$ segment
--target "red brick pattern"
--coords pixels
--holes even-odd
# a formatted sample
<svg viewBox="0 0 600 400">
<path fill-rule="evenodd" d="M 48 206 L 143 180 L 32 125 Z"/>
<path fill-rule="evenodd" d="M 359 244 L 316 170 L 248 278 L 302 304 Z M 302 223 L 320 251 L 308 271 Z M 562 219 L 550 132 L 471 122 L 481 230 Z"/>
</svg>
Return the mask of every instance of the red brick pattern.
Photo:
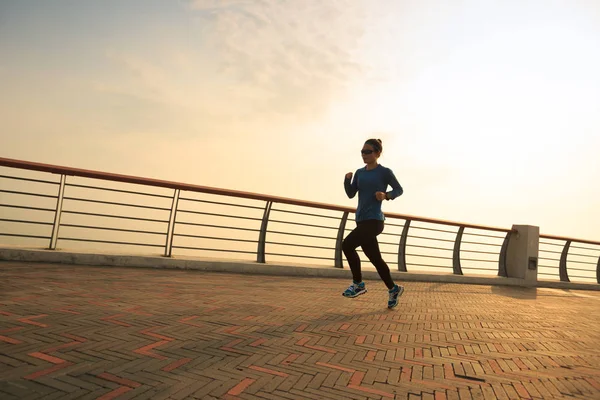
<svg viewBox="0 0 600 400">
<path fill-rule="evenodd" d="M 346 280 L 222 274 L 193 271 L 87 267 L 8 263 L 0 263 L 0 399 L 40 398 L 131 399 L 424 399 L 431 400 L 600 398 L 600 293 L 433 283 L 408 283 L 400 304 L 394 311 L 386 309 L 387 291 L 380 281 L 368 281 L 369 293 L 356 299 L 342 298 L 341 291 L 349 284 Z"/>
</svg>

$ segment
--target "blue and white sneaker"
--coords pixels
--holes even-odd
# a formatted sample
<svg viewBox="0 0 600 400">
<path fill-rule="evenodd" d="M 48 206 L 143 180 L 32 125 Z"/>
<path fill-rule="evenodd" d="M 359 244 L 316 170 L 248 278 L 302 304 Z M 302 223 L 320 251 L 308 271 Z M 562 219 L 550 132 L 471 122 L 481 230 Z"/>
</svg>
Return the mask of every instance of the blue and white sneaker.
<svg viewBox="0 0 600 400">
<path fill-rule="evenodd" d="M 399 297 L 403 294 L 404 290 L 404 286 L 395 285 L 394 289 L 389 290 L 389 293 L 388 308 L 391 309 L 397 306 L 399 302 Z"/>
<path fill-rule="evenodd" d="M 342 294 L 345 297 L 353 298 L 358 296 L 367 292 L 367 290 L 364 282 L 358 283 L 358 284 L 353 282 Z"/>
</svg>

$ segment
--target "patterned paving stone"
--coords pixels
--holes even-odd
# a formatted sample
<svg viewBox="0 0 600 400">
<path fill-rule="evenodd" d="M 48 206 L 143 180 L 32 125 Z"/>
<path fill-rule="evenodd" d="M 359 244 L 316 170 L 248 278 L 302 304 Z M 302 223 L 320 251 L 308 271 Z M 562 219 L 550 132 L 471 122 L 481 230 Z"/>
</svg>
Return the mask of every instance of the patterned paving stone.
<svg viewBox="0 0 600 400">
<path fill-rule="evenodd" d="M 397 310 L 386 309 L 386 289 L 380 281 L 368 281 L 369 293 L 356 299 L 344 299 L 340 293 L 349 284 L 347 280 L 222 274 L 190 271 L 16 263 L 0 263 L 0 399 L 299 399 L 546 399 L 565 398 L 600 399 L 600 293 L 543 289 L 409 282 Z"/>
</svg>

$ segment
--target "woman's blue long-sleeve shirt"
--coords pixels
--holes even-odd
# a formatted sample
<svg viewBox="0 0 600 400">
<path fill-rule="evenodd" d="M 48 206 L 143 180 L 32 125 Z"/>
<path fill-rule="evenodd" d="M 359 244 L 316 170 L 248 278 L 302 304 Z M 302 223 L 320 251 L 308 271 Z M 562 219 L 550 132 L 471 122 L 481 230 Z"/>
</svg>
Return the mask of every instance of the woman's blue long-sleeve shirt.
<svg viewBox="0 0 600 400">
<path fill-rule="evenodd" d="M 381 220 L 385 220 L 385 216 L 381 210 L 381 201 L 376 199 L 375 192 L 385 192 L 391 200 L 403 194 L 403 189 L 396 178 L 392 170 L 379 164 L 377 167 L 371 170 L 367 170 L 366 166 L 357 170 L 352 179 L 345 178 L 344 184 L 345 190 L 349 198 L 353 198 L 358 191 L 358 204 L 356 212 L 356 222 L 372 219 Z M 389 184 L 393 190 L 386 193 Z"/>
</svg>

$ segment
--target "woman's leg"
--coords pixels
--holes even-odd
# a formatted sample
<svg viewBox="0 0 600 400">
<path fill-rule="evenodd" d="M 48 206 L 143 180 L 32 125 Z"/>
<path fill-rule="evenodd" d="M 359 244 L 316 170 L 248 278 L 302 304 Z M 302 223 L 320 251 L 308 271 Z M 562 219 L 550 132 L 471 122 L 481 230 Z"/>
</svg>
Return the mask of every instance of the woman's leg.
<svg viewBox="0 0 600 400">
<path fill-rule="evenodd" d="M 393 279 L 392 279 L 390 270 L 387 264 L 382 258 L 377 239 L 377 236 L 383 231 L 384 221 L 374 220 L 372 221 L 367 221 L 368 225 L 365 228 L 363 235 L 364 239 L 361 246 L 363 251 L 370 261 L 375 267 L 377 270 L 379 275 L 389 290 L 395 287 Z"/>
<path fill-rule="evenodd" d="M 342 249 L 346 257 L 351 270 L 354 282 L 358 283 L 362 282 L 361 263 L 359 256 L 356 250 L 364 241 L 366 237 L 368 240 L 368 232 L 366 232 L 364 222 L 358 222 L 356 227 L 344 240 L 342 244 Z"/>
</svg>

